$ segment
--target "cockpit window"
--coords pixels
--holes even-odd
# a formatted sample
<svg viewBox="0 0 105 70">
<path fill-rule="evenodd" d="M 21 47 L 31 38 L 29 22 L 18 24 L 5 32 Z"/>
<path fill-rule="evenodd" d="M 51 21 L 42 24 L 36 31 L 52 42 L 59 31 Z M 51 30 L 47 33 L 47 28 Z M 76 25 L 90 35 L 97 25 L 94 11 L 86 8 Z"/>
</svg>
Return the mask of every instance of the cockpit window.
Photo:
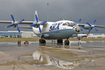
<svg viewBox="0 0 105 70">
<path fill-rule="evenodd" d="M 66 22 L 67 23 L 63 23 L 63 25 L 74 26 L 75 24 L 76 23 L 72 23 Z"/>
<path fill-rule="evenodd" d="M 63 23 L 63 25 L 66 25 L 66 23 Z"/>
</svg>

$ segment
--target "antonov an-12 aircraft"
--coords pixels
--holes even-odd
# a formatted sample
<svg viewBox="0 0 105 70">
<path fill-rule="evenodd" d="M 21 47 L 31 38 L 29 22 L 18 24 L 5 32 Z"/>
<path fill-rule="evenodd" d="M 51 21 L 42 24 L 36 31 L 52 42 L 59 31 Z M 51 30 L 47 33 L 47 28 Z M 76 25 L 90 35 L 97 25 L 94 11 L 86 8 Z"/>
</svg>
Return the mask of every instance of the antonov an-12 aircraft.
<svg viewBox="0 0 105 70">
<path fill-rule="evenodd" d="M 15 20 L 12 14 L 11 13 L 11 17 L 13 21 L 0 21 L 0 23 L 5 23 L 10 24 L 12 25 L 9 25 L 5 28 L 8 28 L 12 26 L 15 27 L 17 27 L 17 29 L 20 33 L 20 30 L 18 26 L 18 24 L 25 24 L 30 26 L 25 28 L 30 28 L 30 27 L 32 28 L 34 33 L 39 37 L 42 38 L 38 41 L 41 43 L 46 43 L 45 39 L 57 39 L 57 43 L 61 43 L 64 41 L 61 39 L 68 39 L 66 40 L 65 40 L 65 44 L 69 44 L 69 40 L 67 40 L 71 37 L 83 37 L 89 35 L 87 34 L 79 34 L 81 30 L 82 31 L 84 30 L 81 28 L 87 29 L 90 31 L 87 33 L 91 33 L 89 32 L 94 28 L 97 32 L 98 30 L 94 27 L 101 28 L 105 28 L 105 26 L 94 25 L 96 21 L 96 20 L 94 21 L 92 25 L 90 23 L 86 22 L 88 24 L 79 24 L 81 20 L 81 18 L 76 24 L 76 22 L 68 20 L 63 20 L 55 22 L 51 22 L 43 21 L 42 22 L 38 20 L 38 17 L 37 10 L 35 10 L 35 17 L 34 21 L 24 21 L 24 19 L 23 19 L 19 21 L 15 21 Z"/>
</svg>

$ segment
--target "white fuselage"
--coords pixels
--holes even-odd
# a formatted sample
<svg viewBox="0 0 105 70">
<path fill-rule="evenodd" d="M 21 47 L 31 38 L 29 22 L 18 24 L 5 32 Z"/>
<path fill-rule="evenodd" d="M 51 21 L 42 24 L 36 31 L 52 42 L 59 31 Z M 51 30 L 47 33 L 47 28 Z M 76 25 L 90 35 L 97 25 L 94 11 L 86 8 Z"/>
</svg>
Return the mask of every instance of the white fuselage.
<svg viewBox="0 0 105 70">
<path fill-rule="evenodd" d="M 39 32 L 39 28 L 33 27 L 33 30 L 36 35 L 38 35 L 38 37 L 41 37 L 42 34 L 46 34 L 50 36 L 46 37 L 46 39 L 58 39 L 56 38 L 60 39 L 61 38 L 62 39 L 67 38 L 72 36 L 72 34 L 77 34 L 77 31 L 76 33 L 75 28 L 73 24 L 75 23 L 73 21 L 63 20 L 62 21 L 52 22 L 48 22 L 45 24 L 44 25 L 40 25 L 41 31 L 41 33 Z M 69 23 L 69 27 L 68 25 Z M 58 36 L 59 34 L 59 38 Z M 70 25 L 71 25 L 71 26 L 70 27 Z M 79 28 L 79 30 L 80 30 L 80 29 Z M 67 34 L 64 34 L 65 33 Z M 61 37 L 60 38 L 60 36 L 61 36 Z"/>
</svg>

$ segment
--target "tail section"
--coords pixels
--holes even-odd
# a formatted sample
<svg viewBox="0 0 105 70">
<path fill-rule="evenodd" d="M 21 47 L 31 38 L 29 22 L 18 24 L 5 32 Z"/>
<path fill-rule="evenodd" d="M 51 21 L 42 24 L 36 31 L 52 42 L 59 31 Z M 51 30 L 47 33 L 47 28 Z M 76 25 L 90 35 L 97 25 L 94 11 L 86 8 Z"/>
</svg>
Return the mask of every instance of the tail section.
<svg viewBox="0 0 105 70">
<path fill-rule="evenodd" d="M 41 32 L 40 24 L 41 25 L 43 25 L 48 22 L 46 21 L 39 22 L 38 17 L 37 9 L 36 11 L 35 9 L 34 21 L 32 25 L 29 26 L 31 27 L 35 27 L 36 25 L 39 29 L 40 34 Z"/>
<path fill-rule="evenodd" d="M 37 22 L 38 22 L 38 15 L 37 10 L 35 10 L 34 21 Z"/>
</svg>

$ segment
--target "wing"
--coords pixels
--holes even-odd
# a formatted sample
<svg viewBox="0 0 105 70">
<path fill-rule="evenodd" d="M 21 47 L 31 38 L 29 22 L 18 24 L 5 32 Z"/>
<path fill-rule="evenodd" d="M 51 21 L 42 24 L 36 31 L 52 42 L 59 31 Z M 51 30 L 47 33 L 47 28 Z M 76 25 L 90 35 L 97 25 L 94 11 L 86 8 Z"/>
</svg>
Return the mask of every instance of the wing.
<svg viewBox="0 0 105 70">
<path fill-rule="evenodd" d="M 18 28 L 28 29 L 32 29 L 32 27 L 20 27 Z"/>
<path fill-rule="evenodd" d="M 79 24 L 79 26 L 84 28 L 85 30 L 86 27 L 89 28 L 91 27 L 87 24 Z M 105 28 L 105 26 L 98 25 L 94 25 L 94 27 L 99 28 Z"/>
<path fill-rule="evenodd" d="M 94 26 L 94 27 L 99 28 L 105 28 L 105 26 L 95 25 Z"/>
<path fill-rule="evenodd" d="M 26 24 L 24 25 L 29 25 L 33 24 L 33 21 L 24 21 L 22 22 L 18 23 L 20 24 L 24 24 L 22 25 Z M 10 24 L 14 22 L 12 21 L 4 21 L 0 20 L 0 24 Z M 17 22 L 17 21 L 16 20 L 16 22 Z"/>
</svg>

